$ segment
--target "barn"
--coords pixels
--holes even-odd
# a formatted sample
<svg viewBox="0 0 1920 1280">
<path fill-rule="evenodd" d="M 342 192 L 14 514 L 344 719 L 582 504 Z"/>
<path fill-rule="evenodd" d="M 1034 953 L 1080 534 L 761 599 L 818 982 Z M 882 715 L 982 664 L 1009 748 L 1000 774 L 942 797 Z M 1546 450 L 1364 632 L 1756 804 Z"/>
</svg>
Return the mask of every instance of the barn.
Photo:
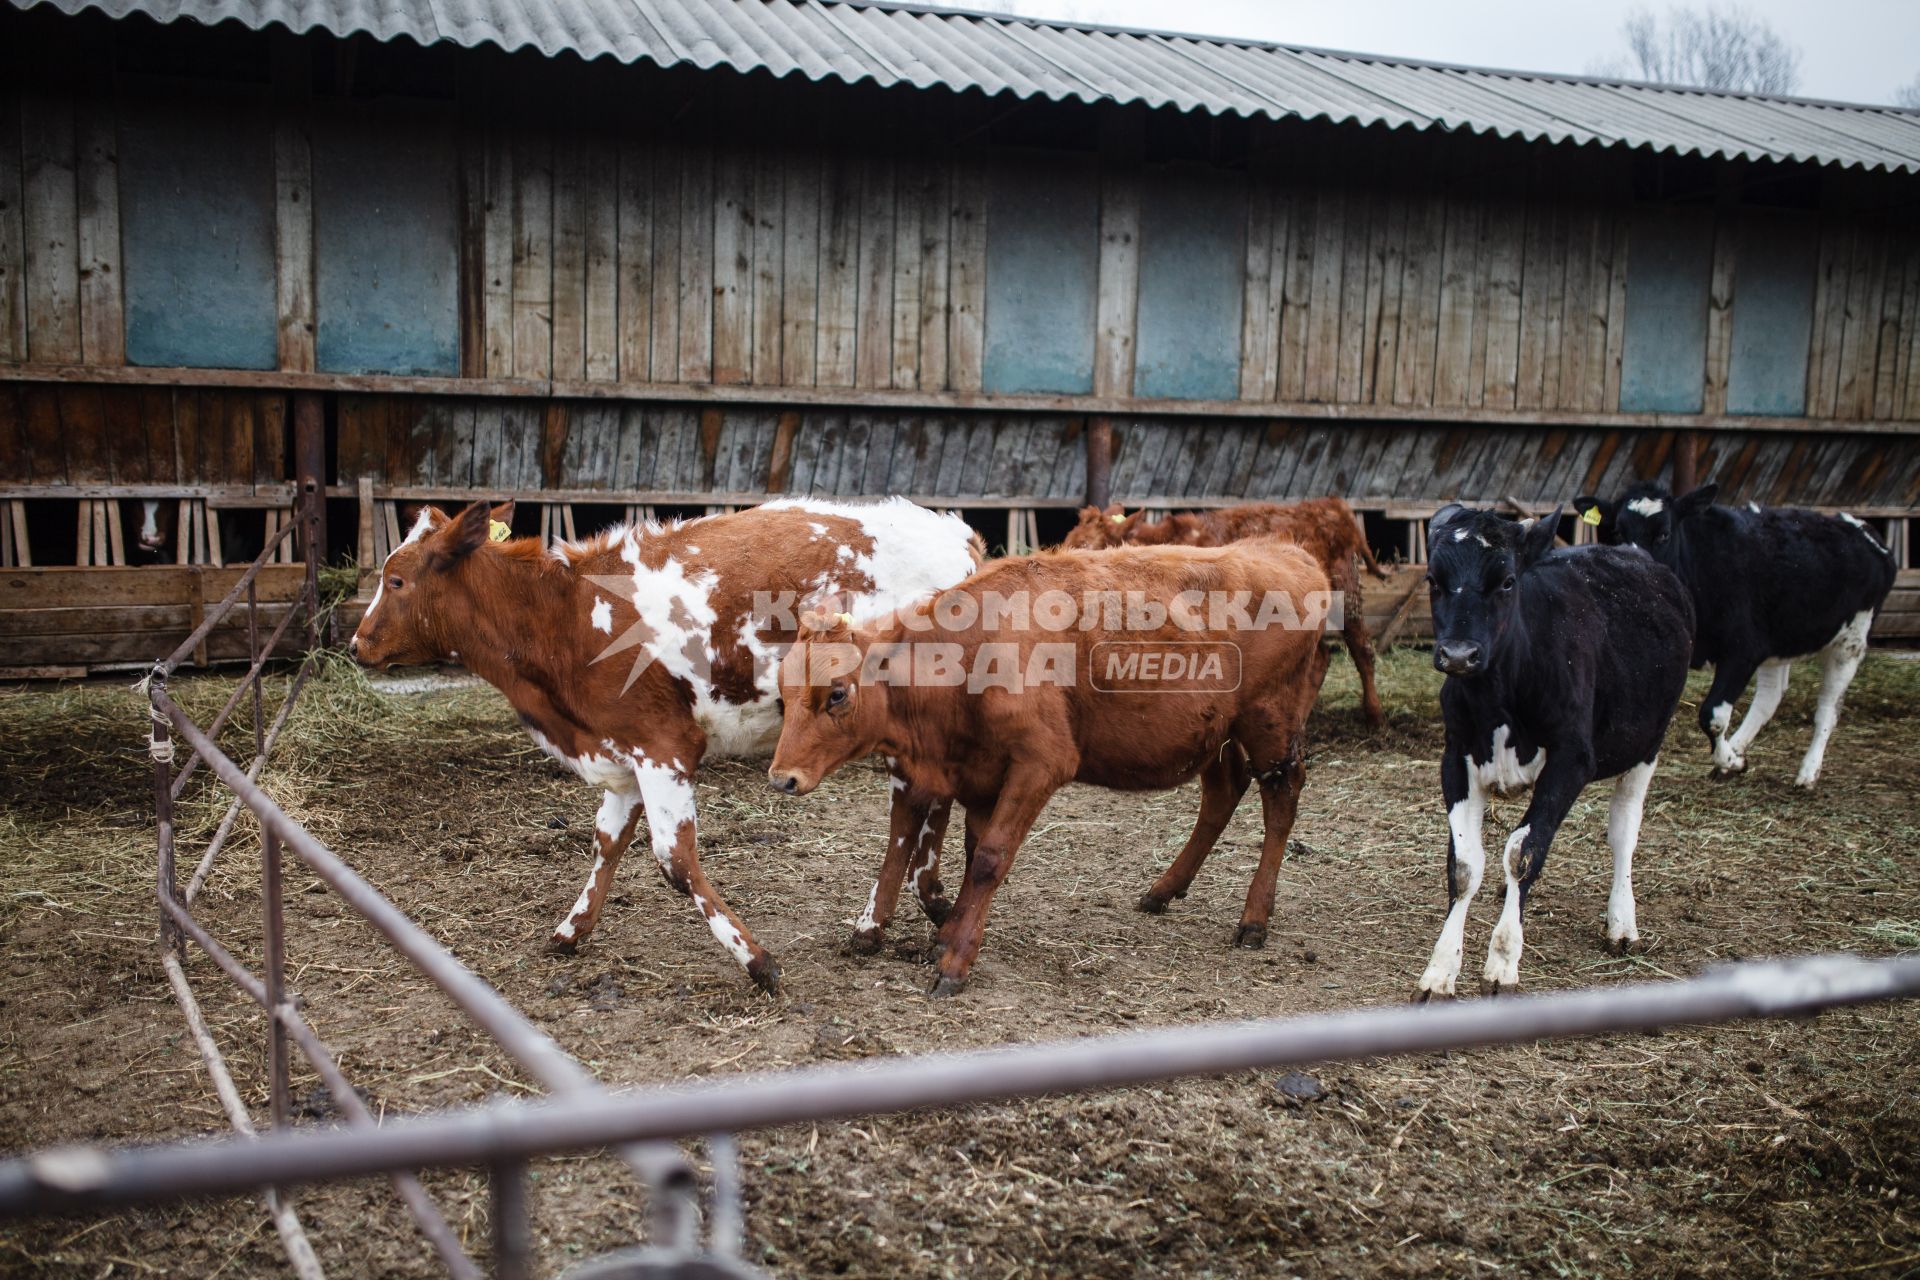
<svg viewBox="0 0 1920 1280">
<path fill-rule="evenodd" d="M 0 12 L 0 611 L 8 670 L 49 674 L 146 661 L 178 640 L 297 503 L 324 494 L 324 544 L 298 554 L 368 568 L 397 536 L 402 503 L 514 496 L 525 528 L 558 536 L 632 514 L 737 507 L 777 494 L 901 494 L 966 512 L 997 546 L 1054 541 L 1084 501 L 1164 508 L 1341 494 L 1362 512 L 1377 550 L 1419 564 L 1419 519 L 1448 498 L 1535 510 L 1641 478 L 1715 479 L 1731 500 L 1844 509 L 1876 523 L 1909 566 L 1920 463 L 1920 112 L 1702 92 L 841 0 L 502 0 L 228 5 L 209 0 L 8 0 Z M 1907 575 L 1880 624 L 1881 636 L 1915 635 L 1920 582 Z M 1368 606 L 1419 626 L 1414 569 Z M 267 599 L 290 598 L 305 571 L 286 564 L 261 581 Z M 215 630 L 201 659 L 244 655 L 244 635 Z"/>
</svg>

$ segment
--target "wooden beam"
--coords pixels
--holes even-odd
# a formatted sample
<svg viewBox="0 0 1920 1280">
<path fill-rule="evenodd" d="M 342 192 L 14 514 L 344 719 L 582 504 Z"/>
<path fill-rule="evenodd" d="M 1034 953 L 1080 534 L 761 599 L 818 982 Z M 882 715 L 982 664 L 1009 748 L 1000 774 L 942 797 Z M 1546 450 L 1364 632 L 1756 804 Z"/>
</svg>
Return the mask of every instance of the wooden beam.
<svg viewBox="0 0 1920 1280">
<path fill-rule="evenodd" d="M 275 180 L 275 256 L 278 365 L 283 370 L 309 372 L 316 370 L 313 183 L 311 153 L 311 74 L 309 45 L 287 31 L 274 31 L 272 49 L 274 119 L 273 152 Z"/>
<path fill-rule="evenodd" d="M 1112 459 L 1112 420 L 1105 416 L 1095 416 L 1088 420 L 1085 436 L 1087 489 L 1086 494 L 1087 505 L 1105 509 L 1110 500 L 1110 479 Z"/>
</svg>

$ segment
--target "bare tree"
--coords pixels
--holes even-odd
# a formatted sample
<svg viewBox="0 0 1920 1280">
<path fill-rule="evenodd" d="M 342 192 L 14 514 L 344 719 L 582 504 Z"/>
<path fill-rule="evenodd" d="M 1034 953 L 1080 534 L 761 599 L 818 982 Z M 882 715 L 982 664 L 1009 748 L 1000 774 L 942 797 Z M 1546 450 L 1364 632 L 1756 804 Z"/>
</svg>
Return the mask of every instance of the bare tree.
<svg viewBox="0 0 1920 1280">
<path fill-rule="evenodd" d="M 1916 76 L 1910 83 L 1895 90 L 1892 96 L 1894 104 L 1901 107 L 1912 109 L 1920 109 L 1920 74 Z"/>
<path fill-rule="evenodd" d="M 1663 21 L 1644 8 L 1631 14 L 1621 29 L 1627 45 L 1627 55 L 1594 66 L 1595 74 L 1737 92 L 1791 94 L 1799 83 L 1800 51 L 1780 37 L 1765 21 L 1744 8 L 1716 3 L 1703 6 L 1670 8 Z"/>
</svg>

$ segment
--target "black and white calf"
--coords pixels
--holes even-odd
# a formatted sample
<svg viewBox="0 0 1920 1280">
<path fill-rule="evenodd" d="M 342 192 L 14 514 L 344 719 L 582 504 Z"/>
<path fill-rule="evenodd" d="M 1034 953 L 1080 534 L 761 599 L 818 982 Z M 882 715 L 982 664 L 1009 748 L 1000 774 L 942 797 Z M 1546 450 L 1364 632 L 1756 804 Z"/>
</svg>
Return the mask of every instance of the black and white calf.
<svg viewBox="0 0 1920 1280">
<path fill-rule="evenodd" d="M 1486 870 L 1481 826 L 1489 797 L 1533 789 L 1529 805 L 1504 848 L 1505 901 L 1489 950 L 1484 979 L 1493 992 L 1516 985 L 1523 940 L 1521 910 L 1559 827 L 1582 788 L 1595 779 L 1617 778 L 1608 824 L 1614 876 L 1606 916 L 1606 938 L 1621 949 L 1638 938 L 1631 874 L 1644 800 L 1665 732 L 1685 682 L 1693 623 L 1691 603 L 1675 575 L 1639 550 L 1599 546 L 1552 550 L 1558 515 L 1523 526 L 1490 512 L 1449 505 L 1433 516 L 1428 532 L 1435 667 L 1447 675 L 1441 694 L 1446 739 L 1440 781 L 1449 824 L 1449 912 L 1419 988 L 1419 998 L 1453 995 L 1462 962 L 1466 916 Z"/>
<path fill-rule="evenodd" d="M 1658 484 L 1639 484 L 1612 504 L 1587 496 L 1574 499 L 1577 507 L 1599 511 L 1601 541 L 1641 547 L 1677 574 L 1692 598 L 1697 620 L 1692 666 L 1714 666 L 1714 679 L 1700 709 L 1700 723 L 1711 744 L 1716 777 L 1744 771 L 1747 749 L 1781 703 L 1792 659 L 1819 652 L 1823 668 L 1813 736 L 1795 781 L 1808 789 L 1816 784 L 1843 696 L 1864 655 L 1873 618 L 1894 585 L 1896 566 L 1890 551 L 1863 522 L 1849 515 L 1828 516 L 1793 508 L 1736 508 L 1712 504 L 1718 486 L 1707 484 L 1677 499 Z M 1731 729 L 1734 703 L 1758 673 L 1752 703 L 1737 729 Z"/>
</svg>

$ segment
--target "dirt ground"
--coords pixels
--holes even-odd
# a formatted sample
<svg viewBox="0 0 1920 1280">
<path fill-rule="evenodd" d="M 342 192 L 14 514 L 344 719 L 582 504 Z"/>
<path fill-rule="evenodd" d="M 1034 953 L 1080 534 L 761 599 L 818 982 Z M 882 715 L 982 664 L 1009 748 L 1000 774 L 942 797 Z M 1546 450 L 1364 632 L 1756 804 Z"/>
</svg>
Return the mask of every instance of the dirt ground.
<svg viewBox="0 0 1920 1280">
<path fill-rule="evenodd" d="M 1417 649 L 1382 664 L 1391 725 L 1373 736 L 1358 727 L 1351 667 L 1338 660 L 1313 725 L 1309 782 L 1266 951 L 1227 947 L 1258 849 L 1258 804 L 1250 797 L 1188 899 L 1156 918 L 1131 905 L 1186 834 L 1196 791 L 1130 797 L 1075 788 L 1055 799 L 1002 892 L 971 988 L 954 1001 L 926 1000 L 925 924 L 907 907 L 889 953 L 855 958 L 843 944 L 875 869 L 885 822 L 885 779 L 862 767 L 801 801 L 771 794 L 758 764 L 720 764 L 700 779 L 707 870 L 785 967 L 780 997 L 757 994 L 642 853 L 627 863 L 598 934 L 572 959 L 548 956 L 542 943 L 585 879 L 595 797 L 538 753 L 486 687 L 393 697 L 339 667 L 306 696 L 266 777 L 281 802 L 610 1084 L 642 1084 L 818 1062 L 1404 1001 L 1423 966 L 1444 909 L 1444 826 L 1437 793 L 1437 678 Z M 1913 1005 L 1840 1011 L 1807 1022 L 1696 1029 L 1322 1068 L 1319 1101 L 1290 1100 L 1270 1073 L 744 1137 L 749 1257 L 777 1276 L 1893 1276 L 1920 1273 L 1920 1048 Z M 1645 954 L 1613 958 L 1598 940 L 1608 883 L 1604 787 L 1591 788 L 1567 823 L 1530 909 L 1523 983 L 1534 991 L 1688 974 L 1719 960 L 1842 949 L 1876 954 L 1920 947 L 1919 661 L 1875 653 L 1854 688 L 1816 795 L 1791 788 L 1818 680 L 1803 670 L 1740 780 L 1715 785 L 1686 705 L 1650 797 L 1636 874 Z M 0 689 L 0 1150 L 71 1141 L 125 1142 L 219 1131 L 225 1124 L 155 959 L 143 703 L 121 683 Z M 525 1090 L 510 1064 L 297 866 L 289 898 L 291 981 L 377 1112 L 396 1114 Z M 0 1226 L 0 1269 L 14 1275 L 284 1274 L 279 1242 L 253 1198 Z M 535 1176 L 536 1230 L 546 1270 L 634 1240 L 641 1196 L 625 1170 L 598 1156 L 544 1161 Z M 325 1265 L 342 1276 L 435 1275 L 432 1259 L 383 1181 L 305 1191 L 298 1204 Z M 189 973 L 257 1115 L 264 1106 L 262 1020 L 201 956 Z M 257 851 L 242 838 L 213 875 L 200 916 L 245 959 L 258 954 Z M 427 1178 L 454 1225 L 484 1251 L 486 1188 L 457 1170 Z M 220 814 L 197 782 L 181 819 L 188 866 Z M 220 676 L 175 686 L 203 722 L 231 686 Z M 1492 893 L 1474 911 L 1465 974 L 1475 976 L 1498 903 Z M 303 1124 L 333 1123 L 324 1093 L 302 1075 Z"/>
</svg>

